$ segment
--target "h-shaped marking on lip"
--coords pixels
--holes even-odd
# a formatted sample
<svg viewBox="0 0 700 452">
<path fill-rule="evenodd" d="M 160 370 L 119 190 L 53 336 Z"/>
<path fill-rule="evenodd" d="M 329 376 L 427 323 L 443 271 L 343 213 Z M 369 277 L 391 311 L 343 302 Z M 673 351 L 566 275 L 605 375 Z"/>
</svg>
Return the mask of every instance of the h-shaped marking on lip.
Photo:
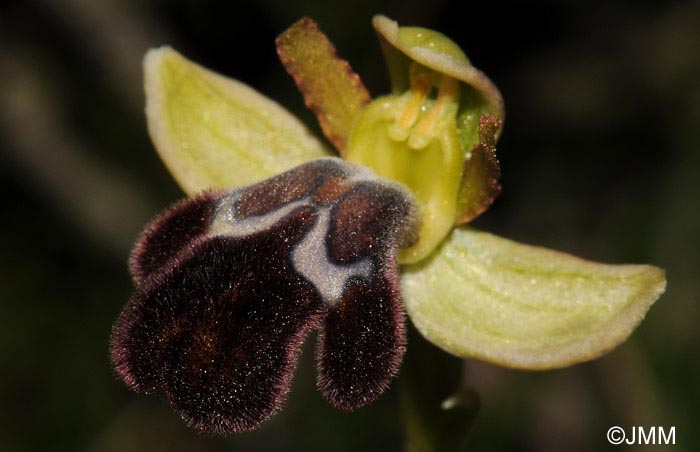
<svg viewBox="0 0 700 452">
<path fill-rule="evenodd" d="M 244 237 L 265 231 L 285 218 L 298 208 L 306 206 L 312 207 L 317 212 L 317 217 L 311 229 L 293 248 L 290 255 L 293 268 L 316 288 L 327 305 L 333 306 L 340 302 L 347 283 L 350 279 L 355 277 L 368 278 L 371 274 L 373 265 L 368 257 L 351 264 L 337 264 L 330 261 L 328 250 L 328 232 L 330 228 L 332 206 L 322 207 L 314 203 L 310 196 L 286 204 L 265 214 L 249 216 L 244 218 L 236 218 L 235 207 L 239 197 L 239 192 L 223 197 L 209 229 L 208 236 Z"/>
</svg>

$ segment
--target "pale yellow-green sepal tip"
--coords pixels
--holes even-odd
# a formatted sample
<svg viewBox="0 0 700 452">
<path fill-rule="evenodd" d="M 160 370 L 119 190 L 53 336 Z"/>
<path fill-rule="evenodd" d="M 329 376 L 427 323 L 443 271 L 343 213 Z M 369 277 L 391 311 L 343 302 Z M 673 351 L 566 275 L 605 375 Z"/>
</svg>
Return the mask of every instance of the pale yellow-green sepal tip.
<svg viewBox="0 0 700 452">
<path fill-rule="evenodd" d="M 332 155 L 308 131 L 303 124 L 281 106 L 246 85 L 208 70 L 188 60 L 170 47 L 162 47 L 148 51 L 144 60 L 146 107 L 149 133 L 160 156 L 181 187 L 190 195 L 209 188 L 231 188 L 254 183 L 289 169 L 311 159 Z"/>
<path fill-rule="evenodd" d="M 461 357 L 472 357 L 509 367 L 527 369 L 546 369 L 562 367 L 597 358 L 622 343 L 639 324 L 650 307 L 664 291 L 666 284 L 664 270 L 648 265 L 611 265 L 596 263 L 551 250 L 522 244 L 469 228 L 457 228 L 433 256 L 419 266 L 406 267 L 402 280 L 402 291 L 407 311 L 415 326 L 427 339 L 448 352 Z"/>
</svg>

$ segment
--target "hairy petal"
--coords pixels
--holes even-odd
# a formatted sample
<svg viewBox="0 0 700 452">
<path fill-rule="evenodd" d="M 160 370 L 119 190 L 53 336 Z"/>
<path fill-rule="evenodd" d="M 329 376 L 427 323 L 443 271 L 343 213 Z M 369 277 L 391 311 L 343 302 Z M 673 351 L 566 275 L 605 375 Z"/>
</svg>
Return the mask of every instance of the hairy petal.
<svg viewBox="0 0 700 452">
<path fill-rule="evenodd" d="M 495 199 L 500 193 L 501 187 L 498 181 L 500 177 L 500 165 L 496 157 L 496 137 L 502 126 L 502 120 L 492 115 L 485 114 L 481 117 L 479 128 L 479 142 L 469 153 L 465 159 L 461 185 L 459 190 L 457 203 L 458 209 L 455 216 L 455 224 L 460 225 L 468 222 L 475 218 L 488 209 Z"/>
<path fill-rule="evenodd" d="M 279 105 L 248 86 L 210 71 L 188 60 L 168 46 L 148 51 L 144 60 L 146 107 L 149 132 L 159 154 L 175 179 L 188 194 L 195 194 L 210 188 L 233 188 L 257 182 L 312 159 L 330 155 L 326 149 L 312 136 L 301 122 Z"/>
<path fill-rule="evenodd" d="M 305 17 L 294 24 L 277 38 L 276 43 L 278 53 L 282 62 L 304 96 L 307 106 L 315 112 L 324 134 L 343 155 L 348 137 L 357 118 L 362 109 L 371 99 L 358 75 L 354 73 L 348 63 L 337 56 L 335 48 L 313 20 Z"/>
<path fill-rule="evenodd" d="M 433 257 L 420 266 L 406 268 L 402 280 L 402 289 L 408 314 L 418 329 L 427 339 L 447 351 L 461 357 L 474 357 L 505 366 L 528 369 L 557 368 L 596 358 L 622 343 L 639 324 L 650 307 L 664 291 L 666 282 L 663 270 L 649 265 L 609 265 L 591 262 L 566 254 L 514 242 L 469 228 L 457 228 Z"/>
</svg>

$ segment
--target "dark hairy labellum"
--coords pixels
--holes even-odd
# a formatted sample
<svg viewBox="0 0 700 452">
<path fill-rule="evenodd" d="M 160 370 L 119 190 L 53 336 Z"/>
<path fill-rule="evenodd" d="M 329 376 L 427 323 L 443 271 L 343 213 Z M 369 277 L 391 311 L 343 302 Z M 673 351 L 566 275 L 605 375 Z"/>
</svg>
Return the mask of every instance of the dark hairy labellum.
<svg viewBox="0 0 700 452">
<path fill-rule="evenodd" d="M 130 388 L 147 394 L 163 390 L 171 404 L 193 428 L 217 434 L 254 429 L 279 408 L 288 391 L 298 352 L 306 334 L 317 327 L 320 331 L 318 352 L 319 388 L 332 406 L 351 411 L 377 399 L 389 385 L 400 364 L 405 345 L 404 314 L 400 299 L 396 252 L 414 239 L 415 210 L 409 194 L 400 186 L 378 179 L 367 170 L 336 159 L 323 159 L 307 163 L 258 184 L 227 192 L 209 192 L 176 204 L 147 227 L 134 250 L 130 263 L 136 291 L 114 326 L 111 344 L 112 363 L 121 378 Z"/>
</svg>

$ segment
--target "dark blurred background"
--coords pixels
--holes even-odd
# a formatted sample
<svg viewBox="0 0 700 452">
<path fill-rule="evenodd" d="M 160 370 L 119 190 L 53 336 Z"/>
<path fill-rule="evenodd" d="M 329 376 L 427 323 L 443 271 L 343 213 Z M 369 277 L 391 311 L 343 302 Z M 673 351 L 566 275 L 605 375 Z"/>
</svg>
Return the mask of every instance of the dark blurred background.
<svg viewBox="0 0 700 452">
<path fill-rule="evenodd" d="M 589 0 L 494 2 L 393 0 L 261 2 L 198 0 L 37 0 L 0 3 L 0 184 L 3 201 L 0 234 L 0 451 L 402 451 L 405 443 L 406 396 L 434 397 L 436 403 L 457 389 L 459 378 L 479 396 L 481 407 L 474 421 L 469 413 L 445 434 L 465 439 L 469 451 L 578 451 L 617 450 L 604 437 L 612 425 L 676 427 L 676 444 L 666 450 L 691 451 L 700 448 L 699 312 L 700 288 L 700 4 L 691 1 Z M 187 429 L 163 399 L 131 393 L 114 377 L 107 357 L 111 325 L 133 290 L 125 262 L 139 229 L 157 212 L 182 196 L 149 143 L 143 111 L 141 57 L 147 48 L 168 43 L 199 63 L 248 83 L 286 106 L 319 130 L 275 55 L 273 37 L 304 14 L 316 20 L 376 96 L 388 90 L 388 82 L 370 17 L 382 12 L 404 24 L 434 28 L 453 38 L 499 86 L 507 103 L 507 122 L 498 150 L 503 172 L 504 193 L 475 225 L 508 237 L 567 251 L 600 261 L 652 263 L 667 269 L 668 290 L 629 341 L 602 359 L 563 370 L 530 373 L 451 359 L 412 333 L 406 363 L 399 379 L 379 402 L 349 415 L 332 409 L 314 388 L 313 341 L 308 341 L 285 409 L 256 432 L 212 439 Z"/>
</svg>

